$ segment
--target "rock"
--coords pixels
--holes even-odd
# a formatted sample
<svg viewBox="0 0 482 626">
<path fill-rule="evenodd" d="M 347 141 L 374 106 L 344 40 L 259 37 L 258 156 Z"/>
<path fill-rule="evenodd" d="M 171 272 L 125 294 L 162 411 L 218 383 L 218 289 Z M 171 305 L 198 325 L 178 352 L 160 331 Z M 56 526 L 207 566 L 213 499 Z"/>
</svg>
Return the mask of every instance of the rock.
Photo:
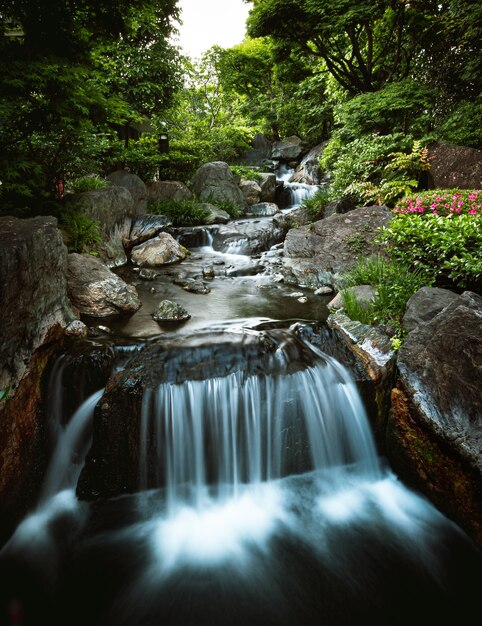
<svg viewBox="0 0 482 626">
<path fill-rule="evenodd" d="M 104 234 L 109 235 L 114 229 L 116 225 L 122 222 L 127 218 L 134 218 L 136 215 L 136 211 L 133 198 L 129 190 L 121 186 L 112 186 L 107 188 L 92 190 L 74 194 L 65 195 L 64 202 L 74 205 L 75 209 L 85 215 L 90 219 L 95 220 L 99 223 Z"/>
<path fill-rule="evenodd" d="M 401 477 L 428 496 L 437 507 L 467 531 L 478 545 L 482 547 L 482 396 L 480 392 L 482 354 L 482 297 L 467 291 L 455 299 L 430 320 L 413 329 L 408 335 L 399 353 L 397 362 L 399 373 L 396 387 L 392 393 L 392 405 L 387 434 L 387 449 L 392 466 Z"/>
<path fill-rule="evenodd" d="M 260 173 L 260 179 L 258 182 L 261 190 L 260 199 L 261 202 L 275 202 L 276 194 L 276 175 L 273 173 Z"/>
<path fill-rule="evenodd" d="M 333 294 L 333 289 L 330 287 L 326 286 L 318 288 L 314 291 L 314 295 L 330 295 L 332 292 Z"/>
<path fill-rule="evenodd" d="M 191 181 L 194 192 L 199 199 L 213 204 L 226 202 L 234 204 L 235 206 L 244 210 L 247 206 L 243 195 L 227 163 L 219 161 L 202 165 L 196 172 Z"/>
<path fill-rule="evenodd" d="M 449 189 L 457 188 L 464 189 L 480 189 L 482 178 L 482 150 L 468 147 L 454 145 L 442 142 L 433 143 L 429 148 L 429 156 L 431 160 L 430 172 L 429 173 L 434 188 Z"/>
<path fill-rule="evenodd" d="M 261 187 L 256 181 L 252 180 L 248 180 L 242 179 L 239 186 L 244 197 L 245 201 L 248 206 L 254 205 L 260 201 L 261 191 Z"/>
<path fill-rule="evenodd" d="M 107 179 L 112 185 L 126 188 L 130 193 L 133 199 L 134 208 L 135 214 L 140 215 L 146 213 L 147 207 L 147 189 L 145 184 L 140 177 L 125 170 L 119 170 L 108 174 Z"/>
<path fill-rule="evenodd" d="M 374 297 L 377 293 L 375 288 L 370 285 L 359 285 L 350 287 L 350 290 L 353 292 L 360 307 L 366 309 L 372 304 Z M 343 299 L 341 293 L 338 293 L 328 304 L 329 309 L 342 309 L 344 306 Z"/>
<path fill-rule="evenodd" d="M 155 321 L 160 322 L 180 322 L 188 320 L 191 316 L 185 308 L 175 302 L 168 300 L 162 300 L 157 309 L 152 316 Z"/>
<path fill-rule="evenodd" d="M 172 220 L 166 216 L 153 214 L 147 214 L 142 216 L 137 217 L 133 223 L 125 245 L 129 248 L 140 244 L 155 237 L 160 233 L 164 231 L 172 225 Z"/>
<path fill-rule="evenodd" d="M 78 320 L 73 320 L 65 329 L 65 334 L 70 337 L 85 338 L 88 334 L 88 327 L 82 321 Z"/>
<path fill-rule="evenodd" d="M 204 226 L 196 226 L 192 227 L 185 227 L 173 228 L 170 232 L 181 245 L 189 249 L 192 248 L 196 248 L 206 246 L 210 246 L 212 239 L 211 229 L 207 228 Z"/>
<path fill-rule="evenodd" d="M 430 321 L 441 311 L 452 302 L 458 298 L 458 295 L 449 290 L 429 287 L 423 287 L 414 294 L 408 301 L 405 314 L 402 323 L 404 328 L 409 332 Z"/>
<path fill-rule="evenodd" d="M 230 214 L 222 209 L 219 208 L 212 204 L 208 203 L 201 203 L 201 207 L 208 211 L 208 215 L 205 221 L 206 225 L 220 224 L 224 224 L 228 223 L 231 219 Z"/>
<path fill-rule="evenodd" d="M 260 264 L 252 263 L 248 263 L 248 264 L 235 267 L 226 270 L 226 276 L 231 277 L 249 276 L 253 276 L 263 272 L 264 270 L 264 266 Z"/>
<path fill-rule="evenodd" d="M 213 248 L 219 251 L 243 254 L 254 254 L 269 250 L 271 246 L 282 241 L 285 232 L 271 221 L 260 221 L 258 222 L 233 222 L 227 225 L 220 226 L 213 240 Z"/>
<path fill-rule="evenodd" d="M 241 161 L 245 163 L 249 163 L 253 165 L 262 165 L 265 161 L 271 158 L 272 144 L 265 136 L 260 133 L 256 133 L 252 142 L 252 149 L 248 150 L 241 158 Z"/>
<path fill-rule="evenodd" d="M 273 145 L 271 155 L 271 159 L 276 160 L 289 161 L 298 159 L 307 149 L 308 145 L 296 136 L 290 136 L 281 141 L 274 142 Z"/>
<path fill-rule="evenodd" d="M 323 217 L 326 218 L 332 215 L 337 214 L 343 214 L 353 210 L 357 207 L 354 200 L 351 196 L 347 196 L 337 200 L 330 201 L 325 207 L 323 211 Z"/>
<path fill-rule="evenodd" d="M 283 264 L 283 274 L 287 283 L 316 289 L 322 286 L 342 287 L 341 274 L 349 270 L 359 258 L 381 252 L 381 250 L 373 241 L 380 227 L 387 226 L 392 218 L 392 212 L 384 205 L 359 208 L 342 215 L 336 214 L 304 227 L 288 230 L 285 241 Z"/>
<path fill-rule="evenodd" d="M 182 246 L 168 233 L 160 233 L 157 237 L 134 247 L 131 252 L 131 258 L 133 262 L 142 267 L 144 266 L 155 267 L 163 265 L 176 263 L 186 258 L 188 251 Z"/>
<path fill-rule="evenodd" d="M 327 142 L 323 142 L 312 148 L 303 158 L 292 177 L 290 182 L 304 183 L 310 185 L 318 185 L 321 181 L 321 172 L 319 164 L 319 160 L 322 152 Z"/>
<path fill-rule="evenodd" d="M 187 200 L 191 200 L 193 197 L 191 190 L 183 183 L 179 181 L 157 181 L 146 184 L 148 204 L 154 204 L 161 203 L 166 200 L 173 200 L 178 201 Z"/>
<path fill-rule="evenodd" d="M 73 253 L 68 255 L 67 283 L 69 296 L 73 304 L 79 311 L 81 315 L 96 317 L 106 317 L 123 313 L 132 313 L 140 309 L 141 303 L 136 290 L 134 286 L 128 285 L 119 277 L 110 270 L 98 259 L 89 255 Z"/>
<path fill-rule="evenodd" d="M 185 291 L 197 294 L 205 295 L 211 292 L 210 288 L 201 281 L 190 278 L 177 278 L 172 282 L 177 285 L 182 287 Z"/>
<path fill-rule="evenodd" d="M 213 280 L 215 276 L 214 268 L 213 264 L 210 264 L 203 267 L 203 278 L 206 280 Z"/>
<path fill-rule="evenodd" d="M 139 272 L 139 277 L 144 280 L 151 281 L 156 279 L 159 275 L 159 273 L 151 269 L 145 268 L 141 268 Z"/>
<path fill-rule="evenodd" d="M 265 217 L 271 217 L 280 212 L 279 207 L 274 203 L 263 202 L 255 204 L 249 207 L 249 214 L 254 216 Z"/>
<path fill-rule="evenodd" d="M 54 217 L 38 217 L 23 219 L 8 216 L 0 218 L 0 298 L 2 310 L 2 320 L 0 334 L 0 391 L 7 393 L 0 403 L 0 545 L 2 545 L 19 521 L 35 504 L 47 457 L 45 434 L 45 416 L 42 411 L 42 396 L 44 375 L 50 358 L 58 350 L 64 334 L 63 330 L 75 317 L 68 302 L 66 281 L 67 251 Z"/>
</svg>

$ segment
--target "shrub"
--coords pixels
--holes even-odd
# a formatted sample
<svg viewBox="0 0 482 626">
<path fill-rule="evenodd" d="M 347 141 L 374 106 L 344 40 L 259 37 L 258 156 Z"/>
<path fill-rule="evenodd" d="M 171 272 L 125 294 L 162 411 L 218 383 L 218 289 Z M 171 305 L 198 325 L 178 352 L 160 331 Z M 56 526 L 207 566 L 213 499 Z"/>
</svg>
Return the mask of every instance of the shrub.
<svg viewBox="0 0 482 626">
<path fill-rule="evenodd" d="M 84 176 L 74 180 L 71 184 L 72 190 L 77 193 L 92 190 L 105 188 L 108 186 L 108 182 L 103 178 L 98 175 L 94 175 L 90 176 Z"/>
<path fill-rule="evenodd" d="M 423 286 L 429 284 L 423 272 L 419 270 L 414 270 L 405 262 L 392 259 L 388 259 L 378 255 L 374 255 L 367 258 L 362 258 L 354 265 L 352 269 L 343 276 L 343 280 L 346 287 L 342 292 L 343 301 L 348 315 L 353 319 L 357 319 L 365 323 L 390 323 L 398 328 L 406 309 L 406 304 L 411 296 Z M 352 303 L 354 293 L 346 295 L 350 291 L 349 287 L 363 284 L 371 285 L 376 289 L 376 293 L 370 306 L 363 311 L 361 319 L 350 314 L 349 309 L 356 315 L 356 305 Z"/>
<path fill-rule="evenodd" d="M 204 224 L 209 213 L 197 200 L 179 200 L 167 199 L 157 203 L 149 205 L 148 212 L 168 216 L 172 221 L 174 226 L 191 226 Z"/>
<path fill-rule="evenodd" d="M 446 216 L 452 214 L 459 214 L 482 215 L 482 192 L 479 190 L 462 190 L 452 189 L 450 190 L 437 190 L 408 196 L 402 200 L 398 202 L 394 208 L 394 212 L 400 214 L 424 214 L 431 213 L 437 215 Z"/>
<path fill-rule="evenodd" d="M 230 169 L 234 175 L 238 177 L 246 180 L 250 180 L 258 182 L 262 179 L 261 173 L 257 167 L 253 167 L 238 165 L 230 165 Z"/>
<path fill-rule="evenodd" d="M 432 213 L 398 213 L 387 228 L 381 229 L 377 242 L 385 245 L 390 256 L 422 272 L 428 282 L 444 287 L 480 291 L 482 275 L 482 220 L 479 212 L 475 214 L 450 212 L 444 216 Z"/>
<path fill-rule="evenodd" d="M 102 241 L 101 229 L 97 221 L 92 220 L 72 207 L 62 208 L 60 215 L 60 224 L 64 235 L 64 239 L 69 252 L 77 252 L 81 253 L 87 251 L 92 246 Z"/>
</svg>

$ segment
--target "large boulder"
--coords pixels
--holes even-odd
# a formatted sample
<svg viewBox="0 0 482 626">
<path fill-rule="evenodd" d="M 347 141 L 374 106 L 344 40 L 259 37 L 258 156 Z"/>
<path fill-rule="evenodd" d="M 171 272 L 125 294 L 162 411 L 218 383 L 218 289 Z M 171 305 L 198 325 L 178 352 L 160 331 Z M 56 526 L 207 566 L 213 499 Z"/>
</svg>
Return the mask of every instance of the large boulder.
<svg viewBox="0 0 482 626">
<path fill-rule="evenodd" d="M 130 193 L 133 199 L 135 213 L 139 215 L 145 213 L 147 209 L 147 189 L 145 184 L 140 177 L 125 170 L 119 170 L 108 174 L 107 179 L 112 185 L 126 188 Z"/>
<path fill-rule="evenodd" d="M 4 396 L 0 402 L 0 545 L 33 503 L 45 465 L 45 448 L 46 420 L 42 413 L 42 379 L 50 357 L 59 346 L 63 336 L 63 329 L 74 317 L 68 302 L 66 281 L 67 251 L 54 217 L 36 217 L 28 219 L 0 217 L 0 298 L 2 306 L 2 321 L 0 333 L 0 391 Z"/>
<path fill-rule="evenodd" d="M 186 258 L 188 251 L 180 244 L 168 233 L 161 233 L 155 238 L 147 241 L 133 248 L 131 252 L 131 258 L 134 263 L 142 267 L 146 266 L 151 267 L 155 267 L 179 262 Z"/>
<path fill-rule="evenodd" d="M 431 161 L 430 171 L 433 187 L 438 188 L 450 189 L 454 188 L 469 189 L 480 189 L 482 178 L 482 150 L 463 146 L 458 146 L 442 142 L 438 142 L 429 147 L 429 154 Z"/>
<path fill-rule="evenodd" d="M 104 234 L 109 235 L 114 229 L 116 225 L 122 222 L 127 218 L 134 218 L 136 215 L 136 210 L 133 198 L 129 190 L 122 186 L 111 186 L 106 188 L 87 191 L 74 194 L 70 194 L 65 197 L 65 202 L 74 206 L 76 210 L 87 216 L 90 219 L 98 221 Z"/>
<path fill-rule="evenodd" d="M 399 375 L 396 388 L 392 391 L 392 408 L 387 436 L 387 447 L 389 458 L 396 472 L 427 495 L 438 507 L 461 526 L 482 546 L 482 396 L 480 392 L 482 353 L 482 297 L 471 292 L 463 292 L 431 319 L 413 329 L 408 335 L 399 353 L 398 364 Z"/>
<path fill-rule="evenodd" d="M 283 267 L 283 274 L 286 282 L 315 289 L 325 285 L 339 289 L 342 283 L 341 274 L 349 270 L 360 257 L 380 252 L 380 247 L 373 242 L 380 227 L 387 226 L 392 218 L 392 214 L 387 206 L 375 206 L 359 208 L 342 215 L 336 214 L 303 227 L 289 230 L 285 240 Z"/>
<path fill-rule="evenodd" d="M 74 253 L 68 255 L 68 269 L 67 273 L 68 291 L 72 304 L 76 307 L 81 315 L 96 317 L 107 317 L 124 313 L 132 313 L 140 309 L 141 303 L 136 290 L 134 286 L 128 285 L 118 276 L 111 271 L 101 260 L 89 255 Z"/>
<path fill-rule="evenodd" d="M 253 180 L 248 180 L 242 179 L 239 185 L 240 189 L 243 194 L 246 204 L 250 206 L 259 202 L 261 194 L 261 188 L 257 182 Z"/>
<path fill-rule="evenodd" d="M 274 223 L 272 220 L 262 220 L 253 222 L 231 222 L 230 224 L 220 226 L 213 238 L 213 248 L 218 251 L 236 254 L 256 254 L 270 249 L 270 247 L 281 242 L 283 239 L 285 231 Z"/>
<path fill-rule="evenodd" d="M 244 210 L 246 206 L 244 196 L 236 182 L 236 180 L 227 163 L 220 161 L 203 164 L 196 172 L 191 181 L 193 190 L 197 197 L 202 201 L 210 202 L 214 204 L 226 202 L 231 203 Z"/>
<path fill-rule="evenodd" d="M 145 214 L 147 215 L 140 216 L 134 221 L 128 234 L 128 238 L 124 243 L 125 247 L 130 248 L 138 245 L 146 241 L 155 237 L 172 225 L 172 221 L 167 216 L 152 214 Z"/>
<path fill-rule="evenodd" d="M 212 204 L 208 203 L 201 203 L 201 207 L 207 211 L 207 216 L 205 219 L 205 224 L 208 225 L 220 224 L 224 224 L 228 223 L 231 219 L 230 214 L 222 209 L 219 208 Z"/>
<path fill-rule="evenodd" d="M 260 178 L 258 182 L 261 190 L 260 197 L 260 202 L 274 202 L 276 197 L 276 175 L 273 173 L 266 172 L 260 174 Z"/>
<path fill-rule="evenodd" d="M 451 291 L 446 289 L 436 288 L 427 286 L 420 289 L 408 300 L 403 320 L 403 327 L 409 332 L 429 322 L 439 313 L 455 300 L 458 300 L 458 295 Z"/>
<path fill-rule="evenodd" d="M 319 164 L 320 156 L 326 144 L 326 142 L 313 147 L 303 158 L 291 179 L 290 182 L 302 183 L 312 185 L 318 185 L 321 181 L 321 172 Z"/>
<path fill-rule="evenodd" d="M 157 181 L 147 184 L 147 193 L 148 203 L 154 204 L 168 200 L 173 200 L 178 201 L 189 200 L 193 198 L 193 195 L 190 189 L 183 183 L 179 181 L 169 181 Z"/>
<path fill-rule="evenodd" d="M 252 148 L 245 153 L 240 159 L 242 162 L 254 165 L 261 165 L 271 158 L 272 144 L 265 136 L 258 132 L 254 137 L 252 143 Z"/>
<path fill-rule="evenodd" d="M 271 158 L 274 160 L 288 161 L 297 160 L 306 150 L 309 145 L 296 136 L 290 136 L 280 141 L 274 142 L 272 147 Z"/>
</svg>

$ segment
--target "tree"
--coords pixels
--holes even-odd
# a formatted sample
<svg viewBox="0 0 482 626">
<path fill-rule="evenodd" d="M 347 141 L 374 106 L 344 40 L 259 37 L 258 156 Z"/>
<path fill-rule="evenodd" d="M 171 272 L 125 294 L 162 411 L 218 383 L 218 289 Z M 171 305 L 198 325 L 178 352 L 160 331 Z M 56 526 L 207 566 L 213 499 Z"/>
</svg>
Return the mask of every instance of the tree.
<svg viewBox="0 0 482 626">
<path fill-rule="evenodd" d="M 176 0 L 133 0 L 101 0 L 97 2 L 60 0 L 55 3 L 45 0 L 32 3 L 26 0 L 4 3 L 0 15 L 0 120 L 0 191 L 3 211 L 35 204 L 35 199 L 52 196 L 52 181 L 69 172 L 73 175 L 93 166 L 106 146 L 105 135 L 115 122 L 140 114 L 148 108 L 152 110 L 169 100 L 174 84 L 172 78 L 175 67 L 163 65 L 162 74 L 168 87 L 157 94 L 148 105 L 146 97 L 136 99 L 143 105 L 134 108 L 132 93 L 112 82 L 107 60 L 104 64 L 99 61 L 102 49 L 106 52 L 116 43 L 130 49 L 131 67 L 136 67 L 135 58 L 152 45 L 158 54 L 151 56 L 151 71 L 159 60 L 159 47 L 170 50 L 167 40 L 172 30 L 171 20 L 177 16 Z M 147 32 L 146 23 L 150 26 L 148 42 Z"/>
<path fill-rule="evenodd" d="M 343 88 L 352 96 L 379 89 L 384 83 L 401 80 L 408 76 L 416 53 L 421 47 L 424 32 L 431 27 L 427 16 L 427 8 L 436 5 L 429 0 L 420 10 L 418 3 L 398 0 L 253 0 L 253 6 L 248 19 L 248 32 L 252 37 L 271 36 L 277 44 L 280 54 L 294 46 L 305 53 L 323 59 L 327 69 Z"/>
</svg>

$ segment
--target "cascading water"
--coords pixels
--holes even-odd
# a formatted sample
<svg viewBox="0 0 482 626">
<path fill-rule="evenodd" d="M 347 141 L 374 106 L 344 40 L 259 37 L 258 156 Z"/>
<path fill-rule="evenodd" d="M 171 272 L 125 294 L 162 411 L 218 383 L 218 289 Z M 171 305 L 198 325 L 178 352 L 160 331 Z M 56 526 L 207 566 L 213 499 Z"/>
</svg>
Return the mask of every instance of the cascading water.
<svg viewBox="0 0 482 626">
<path fill-rule="evenodd" d="M 165 361 L 150 360 L 151 366 L 172 372 L 172 380 L 146 386 L 141 402 L 138 468 L 140 493 L 89 503 L 76 500 L 74 489 L 85 439 L 96 405 L 109 402 L 102 389 L 88 397 L 65 425 L 54 428 L 58 435 L 40 506 L 22 523 L 0 554 L 2 616 L 6 624 L 90 626 L 221 626 L 227 623 L 239 626 L 333 626 L 444 623 L 467 619 L 476 605 L 480 557 L 463 533 L 425 500 L 402 486 L 378 458 L 362 402 L 346 368 L 307 342 L 295 353 L 291 330 L 272 336 L 282 338 L 265 362 L 252 357 L 253 367 L 244 367 L 236 345 L 231 359 L 213 365 L 217 368 L 235 367 L 224 375 L 205 369 L 205 377 L 184 381 L 185 363 L 175 350 Z M 58 415 L 63 402 L 58 389 L 64 368 L 61 362 L 51 387 Z M 113 369 L 116 379 L 133 361 L 124 349 Z M 213 349 L 199 348 L 204 359 Z M 187 356 L 198 349 L 187 345 Z"/>
<path fill-rule="evenodd" d="M 283 182 L 283 188 L 289 192 L 290 196 L 290 202 L 286 209 L 287 210 L 292 210 L 301 206 L 303 202 L 311 197 L 320 189 L 320 185 L 311 185 L 304 183 L 290 182 L 291 179 L 294 173 L 294 169 L 290 168 L 285 164 L 281 164 L 276 175 L 277 180 Z"/>
</svg>

